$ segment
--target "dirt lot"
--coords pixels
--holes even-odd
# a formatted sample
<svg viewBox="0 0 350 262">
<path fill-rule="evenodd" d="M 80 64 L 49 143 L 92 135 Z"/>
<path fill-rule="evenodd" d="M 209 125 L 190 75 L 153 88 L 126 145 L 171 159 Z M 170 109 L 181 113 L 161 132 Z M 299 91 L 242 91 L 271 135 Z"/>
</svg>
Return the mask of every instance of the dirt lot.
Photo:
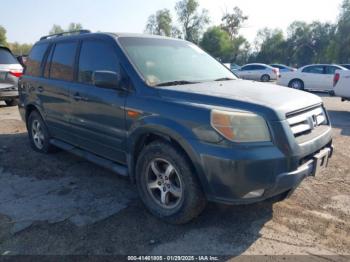
<svg viewBox="0 0 350 262">
<path fill-rule="evenodd" d="M 34 152 L 30 149 L 24 125 L 21 121 L 16 107 L 8 108 L 0 104 L 0 254 L 135 254 L 187 254 L 226 255 L 231 256 L 241 254 L 311 254 L 315 256 L 337 254 L 350 254 L 350 103 L 341 103 L 339 98 L 323 97 L 332 119 L 334 130 L 335 155 L 331 161 L 328 171 L 315 178 L 308 178 L 289 200 L 277 203 L 271 201 L 245 206 L 226 206 L 210 204 L 202 215 L 192 223 L 182 226 L 168 225 L 154 218 L 145 210 L 137 196 L 134 185 L 110 172 L 65 152 L 60 152 L 50 155 L 42 155 Z"/>
</svg>

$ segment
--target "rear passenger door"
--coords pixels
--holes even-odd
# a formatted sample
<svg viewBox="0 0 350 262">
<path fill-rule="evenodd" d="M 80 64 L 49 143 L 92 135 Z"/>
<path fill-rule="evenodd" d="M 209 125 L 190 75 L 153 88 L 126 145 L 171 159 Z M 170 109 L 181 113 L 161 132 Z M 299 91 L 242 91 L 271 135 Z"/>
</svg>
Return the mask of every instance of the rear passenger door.
<svg viewBox="0 0 350 262">
<path fill-rule="evenodd" d="M 46 117 L 46 122 L 52 136 L 53 136 L 67 142 L 74 144 L 76 140 L 73 133 L 70 124 L 71 104 L 70 93 L 70 89 L 74 83 L 74 67 L 78 44 L 78 41 L 66 41 L 62 42 L 58 42 L 52 45 L 49 53 L 47 56 L 47 61 L 44 70 L 44 78 L 42 78 L 41 84 L 38 88 L 38 91 L 42 105 L 45 111 Z"/>
<path fill-rule="evenodd" d="M 79 147 L 91 152 L 122 164 L 126 164 L 126 155 L 125 151 L 126 145 L 125 114 L 124 108 L 127 94 L 127 92 L 115 89 L 102 88 L 93 85 L 93 72 L 102 70 L 115 72 L 121 75 L 123 74 L 119 62 L 118 56 L 113 43 L 106 40 L 82 40 L 78 62 L 77 82 L 70 91 L 72 102 L 72 107 L 71 124 L 75 134 L 78 136 L 77 141 Z"/>
</svg>

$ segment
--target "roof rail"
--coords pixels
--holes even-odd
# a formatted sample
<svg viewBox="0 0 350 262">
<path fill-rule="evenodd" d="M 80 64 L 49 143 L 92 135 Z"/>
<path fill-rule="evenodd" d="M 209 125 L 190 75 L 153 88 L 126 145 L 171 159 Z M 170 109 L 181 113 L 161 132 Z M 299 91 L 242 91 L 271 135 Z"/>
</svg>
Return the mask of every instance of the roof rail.
<svg viewBox="0 0 350 262">
<path fill-rule="evenodd" d="M 84 34 L 91 33 L 91 31 L 89 30 L 75 30 L 77 31 L 72 31 L 64 32 L 56 34 L 47 35 L 40 38 L 40 40 L 43 40 L 51 38 L 64 36 L 67 35 L 80 34 Z"/>
</svg>

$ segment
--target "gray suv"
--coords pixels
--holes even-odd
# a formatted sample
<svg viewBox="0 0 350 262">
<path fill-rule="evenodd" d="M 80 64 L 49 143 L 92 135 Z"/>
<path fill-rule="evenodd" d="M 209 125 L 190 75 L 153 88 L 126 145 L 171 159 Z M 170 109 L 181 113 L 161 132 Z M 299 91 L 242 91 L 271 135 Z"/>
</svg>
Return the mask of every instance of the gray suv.
<svg viewBox="0 0 350 262">
<path fill-rule="evenodd" d="M 15 57 L 8 48 L 0 46 L 0 100 L 4 101 L 9 106 L 13 106 L 17 104 L 18 92 L 18 79 L 22 74 L 23 68 Z"/>
<path fill-rule="evenodd" d="M 63 34 L 44 37 L 34 46 L 29 56 L 25 72 L 19 83 L 20 99 L 19 107 L 21 115 L 27 126 L 31 146 L 36 152 L 47 153 L 57 147 L 75 154 L 130 178 L 131 182 L 136 182 L 140 198 L 152 214 L 170 223 L 186 223 L 201 213 L 208 201 L 232 204 L 246 204 L 264 200 L 276 196 L 287 197 L 305 177 L 316 175 L 325 168 L 332 153 L 331 125 L 321 99 L 317 96 L 296 90 L 239 79 L 228 69 L 194 44 L 182 40 L 148 35 L 93 33 L 83 31 L 72 35 Z"/>
</svg>

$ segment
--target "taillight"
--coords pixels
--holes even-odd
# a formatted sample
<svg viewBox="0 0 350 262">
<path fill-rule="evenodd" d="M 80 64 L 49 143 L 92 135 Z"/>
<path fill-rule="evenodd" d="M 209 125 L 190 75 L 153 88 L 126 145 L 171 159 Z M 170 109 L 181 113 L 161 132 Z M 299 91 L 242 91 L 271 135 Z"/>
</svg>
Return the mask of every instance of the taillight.
<svg viewBox="0 0 350 262">
<path fill-rule="evenodd" d="M 20 77 L 23 75 L 22 71 L 10 71 L 9 73 L 14 76 L 19 78 Z"/>
<path fill-rule="evenodd" d="M 278 74 L 278 70 L 274 68 L 272 71 L 276 74 Z"/>
<path fill-rule="evenodd" d="M 340 74 L 338 73 L 337 72 L 334 76 L 333 82 L 333 86 L 336 86 L 340 78 Z"/>
</svg>

